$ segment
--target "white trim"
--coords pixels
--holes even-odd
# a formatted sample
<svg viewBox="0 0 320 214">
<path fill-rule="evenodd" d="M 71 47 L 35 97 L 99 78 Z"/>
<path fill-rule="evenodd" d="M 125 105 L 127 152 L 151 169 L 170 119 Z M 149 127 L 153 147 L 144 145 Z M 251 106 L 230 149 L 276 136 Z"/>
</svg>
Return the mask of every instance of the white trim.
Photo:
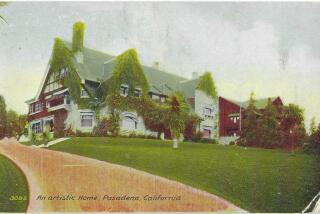
<svg viewBox="0 0 320 214">
<path fill-rule="evenodd" d="M 46 69 L 45 74 L 42 79 L 40 86 L 38 89 L 36 96 L 36 98 L 34 99 L 38 100 L 40 95 L 45 83 L 45 81 L 48 75 L 50 68 L 50 62 L 52 57 L 52 53 L 51 53 L 48 64 L 47 65 Z"/>
<path fill-rule="evenodd" d="M 66 89 L 58 91 L 54 93 L 53 94 L 53 95 L 57 95 L 62 94 L 70 89 L 67 88 Z"/>
</svg>

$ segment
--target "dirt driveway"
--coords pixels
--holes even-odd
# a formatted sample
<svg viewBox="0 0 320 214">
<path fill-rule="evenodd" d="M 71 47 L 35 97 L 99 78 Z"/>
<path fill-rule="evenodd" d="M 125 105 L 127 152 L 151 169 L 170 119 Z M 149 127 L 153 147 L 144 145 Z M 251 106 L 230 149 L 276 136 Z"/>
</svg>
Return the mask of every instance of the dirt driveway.
<svg viewBox="0 0 320 214">
<path fill-rule="evenodd" d="M 127 167 L 100 161 L 76 155 L 21 145 L 12 140 L 0 141 L 0 152 L 15 162 L 22 170 L 26 175 L 29 184 L 30 194 L 28 212 L 55 211 L 70 211 L 74 212 L 81 211 L 244 211 L 222 199 L 209 193 L 203 192 L 183 184 Z M 43 196 L 41 201 L 39 196 Z"/>
</svg>

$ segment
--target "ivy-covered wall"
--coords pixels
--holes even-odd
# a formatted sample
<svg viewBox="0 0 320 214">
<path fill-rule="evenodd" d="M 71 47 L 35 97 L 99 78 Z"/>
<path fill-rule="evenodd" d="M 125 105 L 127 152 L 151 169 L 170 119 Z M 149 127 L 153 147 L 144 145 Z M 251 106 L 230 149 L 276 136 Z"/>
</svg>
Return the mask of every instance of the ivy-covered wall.
<svg viewBox="0 0 320 214">
<path fill-rule="evenodd" d="M 207 95 L 212 98 L 215 99 L 219 96 L 218 95 L 214 81 L 212 77 L 212 76 L 211 72 L 207 72 L 201 76 L 198 84 L 197 89 L 202 91 Z"/>
<path fill-rule="evenodd" d="M 50 63 L 50 71 L 54 74 L 58 72 L 62 69 L 66 69 L 67 71 L 67 75 L 61 80 L 63 86 L 69 89 L 70 96 L 73 101 L 80 106 L 78 107 L 80 108 L 89 108 L 91 98 L 81 98 L 81 88 L 84 87 L 81 83 L 81 80 L 76 70 L 73 59 L 73 52 L 71 51 L 67 48 L 62 40 L 56 37 L 53 49 L 52 57 Z"/>
<path fill-rule="evenodd" d="M 142 91 L 143 95 L 147 95 L 149 90 L 149 86 L 148 82 L 138 58 L 137 52 L 133 49 L 129 49 L 117 57 L 115 66 L 113 72 L 112 76 L 109 82 L 109 92 L 112 94 L 118 94 L 122 84 L 126 84 L 129 88 L 128 95 L 134 95 L 134 90 L 139 87 Z"/>
</svg>

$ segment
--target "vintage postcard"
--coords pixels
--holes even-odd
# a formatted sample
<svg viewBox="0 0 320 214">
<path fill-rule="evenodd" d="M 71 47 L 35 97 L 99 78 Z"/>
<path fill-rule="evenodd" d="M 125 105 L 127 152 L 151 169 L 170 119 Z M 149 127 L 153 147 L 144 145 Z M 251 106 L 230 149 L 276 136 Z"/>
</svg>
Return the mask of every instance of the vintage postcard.
<svg viewBox="0 0 320 214">
<path fill-rule="evenodd" d="M 168 212 L 217 212 L 296 213 L 320 212 L 320 3 L 316 2 L 77 2 L 11 2 L 0 2 L 0 212 Z"/>
</svg>

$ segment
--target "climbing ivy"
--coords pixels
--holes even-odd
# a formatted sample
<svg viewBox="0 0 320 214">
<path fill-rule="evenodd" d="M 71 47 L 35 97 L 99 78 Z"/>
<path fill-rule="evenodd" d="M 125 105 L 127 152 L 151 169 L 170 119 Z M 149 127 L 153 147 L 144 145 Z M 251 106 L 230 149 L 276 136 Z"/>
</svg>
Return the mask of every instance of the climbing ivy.
<svg viewBox="0 0 320 214">
<path fill-rule="evenodd" d="M 214 99 L 216 99 L 218 95 L 217 92 L 214 82 L 212 77 L 211 72 L 207 72 L 201 76 L 200 79 L 200 80 L 197 86 L 197 89 L 203 91 L 205 94 Z"/>
<path fill-rule="evenodd" d="M 76 69 L 73 62 L 73 53 L 67 48 L 62 40 L 56 37 L 53 49 L 52 57 L 50 63 L 51 68 L 51 72 L 54 74 L 61 71 L 59 70 L 65 69 L 67 70 L 67 74 L 63 80 L 62 81 L 63 86 L 69 89 L 70 96 L 73 101 L 79 105 L 79 108 L 88 108 L 89 106 L 89 102 L 92 98 L 82 98 L 80 97 L 81 93 L 81 80 L 79 76 L 76 71 Z"/>
<path fill-rule="evenodd" d="M 117 57 L 115 66 L 110 82 L 109 92 L 112 94 L 118 94 L 120 89 L 121 84 L 125 84 L 128 85 L 128 95 L 133 95 L 136 88 L 141 88 L 143 95 L 147 95 L 149 89 L 149 85 L 144 73 L 136 52 L 134 49 L 129 49 Z"/>
<path fill-rule="evenodd" d="M 84 38 L 85 24 L 82 22 L 76 22 L 73 26 L 73 31 L 72 46 L 72 50 L 75 54 L 77 51 L 81 51 L 83 50 Z"/>
</svg>

